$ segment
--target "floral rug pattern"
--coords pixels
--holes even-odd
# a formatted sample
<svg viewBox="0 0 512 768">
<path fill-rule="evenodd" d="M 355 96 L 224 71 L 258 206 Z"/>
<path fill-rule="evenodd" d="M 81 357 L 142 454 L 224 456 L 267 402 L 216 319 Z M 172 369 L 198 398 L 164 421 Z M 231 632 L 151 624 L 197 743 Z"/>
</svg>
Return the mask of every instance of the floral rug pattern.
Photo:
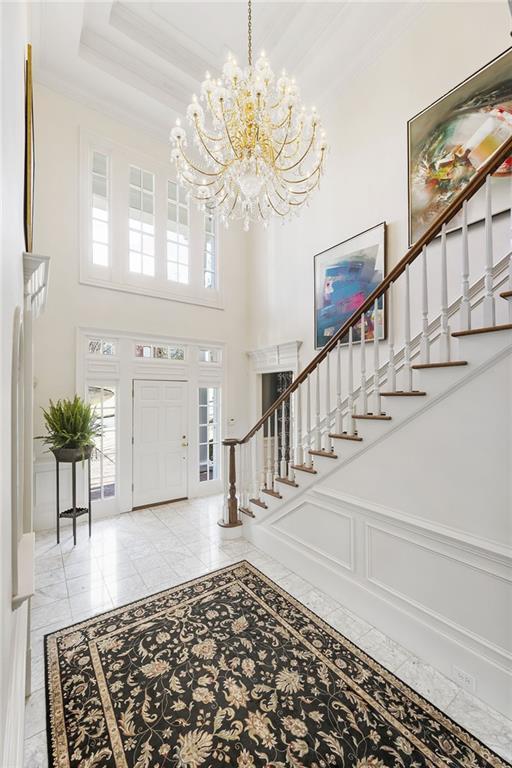
<svg viewBox="0 0 512 768">
<path fill-rule="evenodd" d="M 277 768 L 309 766 L 313 768 L 431 768 L 504 768 L 507 764 L 248 563 L 243 562 L 46 636 L 46 662 L 50 766 L 63 768 L 205 768 L 220 766 L 239 768 Z"/>
</svg>

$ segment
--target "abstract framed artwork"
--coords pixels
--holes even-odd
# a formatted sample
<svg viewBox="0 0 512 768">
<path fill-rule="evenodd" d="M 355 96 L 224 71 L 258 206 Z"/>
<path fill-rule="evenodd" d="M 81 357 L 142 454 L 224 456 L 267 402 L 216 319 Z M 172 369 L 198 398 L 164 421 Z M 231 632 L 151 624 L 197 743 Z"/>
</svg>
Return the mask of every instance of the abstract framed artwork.
<svg viewBox="0 0 512 768">
<path fill-rule="evenodd" d="M 408 186 L 409 208 L 409 244 L 414 243 L 422 236 L 436 217 L 443 211 L 453 198 L 471 179 L 478 169 L 512 133 L 512 47 L 408 121 Z M 492 180 L 492 215 L 510 208 L 509 184 L 512 173 L 512 156 L 494 174 Z M 468 205 L 468 222 L 473 223 L 484 218 L 484 193 L 482 189 Z M 448 229 L 458 229 L 461 225 L 461 214 L 457 214 L 449 224 Z"/>
<path fill-rule="evenodd" d="M 383 222 L 314 256 L 315 309 L 315 348 L 322 348 L 363 303 L 368 296 L 383 280 L 386 269 L 386 224 Z M 378 300 L 377 318 L 374 307 L 365 314 L 365 340 L 373 340 L 376 327 L 380 340 L 386 337 L 386 303 L 383 296 Z M 361 321 L 353 330 L 353 341 L 361 341 Z M 348 343 L 348 336 L 340 341 Z"/>
</svg>

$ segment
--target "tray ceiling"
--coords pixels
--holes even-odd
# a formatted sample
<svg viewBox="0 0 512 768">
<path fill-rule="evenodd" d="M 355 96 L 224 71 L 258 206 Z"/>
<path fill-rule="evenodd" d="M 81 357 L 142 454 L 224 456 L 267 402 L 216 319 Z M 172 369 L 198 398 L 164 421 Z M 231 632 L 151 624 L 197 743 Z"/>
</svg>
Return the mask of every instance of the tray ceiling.
<svg viewBox="0 0 512 768">
<path fill-rule="evenodd" d="M 228 52 L 232 51 L 243 63 L 246 59 L 246 2 L 118 2 L 40 2 L 31 6 L 36 80 L 113 116 L 166 136 L 177 115 L 181 116 L 207 70 L 216 76 Z M 418 5 L 409 3 L 309 2 L 254 2 L 253 7 L 253 36 L 255 51 L 265 49 L 276 72 L 284 67 L 297 78 L 306 102 L 315 103 L 332 83 L 333 70 L 341 83 L 373 59 L 382 48 L 395 41 L 397 33 L 417 11 Z"/>
</svg>

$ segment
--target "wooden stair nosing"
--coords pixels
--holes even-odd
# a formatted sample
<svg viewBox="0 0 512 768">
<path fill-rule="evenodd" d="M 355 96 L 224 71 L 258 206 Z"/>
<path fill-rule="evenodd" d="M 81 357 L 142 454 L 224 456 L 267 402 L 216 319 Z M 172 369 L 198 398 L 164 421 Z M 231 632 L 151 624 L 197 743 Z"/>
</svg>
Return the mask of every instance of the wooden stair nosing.
<svg viewBox="0 0 512 768">
<path fill-rule="evenodd" d="M 317 470 L 316 470 L 312 467 L 308 467 L 305 465 L 297 465 L 296 464 L 292 465 L 292 469 L 312 474 L 317 474 Z"/>
<path fill-rule="evenodd" d="M 401 391 L 397 391 L 381 392 L 381 396 L 398 397 L 409 397 L 426 396 L 426 392 L 417 390 L 407 391 Z"/>
<path fill-rule="evenodd" d="M 254 504 L 264 509 L 268 509 L 268 505 L 263 501 L 257 498 L 250 498 L 249 501 Z"/>
<path fill-rule="evenodd" d="M 263 488 L 262 490 L 261 488 L 261 492 L 271 496 L 272 497 L 277 499 L 281 499 L 283 498 L 281 494 L 277 491 L 272 490 L 274 489 Z"/>
<path fill-rule="evenodd" d="M 246 508 L 242 507 L 239 507 L 239 512 L 240 512 L 252 518 L 255 518 L 255 514 L 250 510 Z"/>
<path fill-rule="evenodd" d="M 350 435 L 346 433 L 336 434 L 338 433 L 329 433 L 329 437 L 335 439 L 344 440 L 357 441 L 359 442 L 363 440 L 363 438 L 357 435 Z"/>
<path fill-rule="evenodd" d="M 312 449 L 307 452 L 311 455 L 323 457 L 328 458 L 336 459 L 339 457 L 334 452 L 322 450 L 314 450 Z"/>
<path fill-rule="evenodd" d="M 508 290 L 500 293 L 500 297 L 504 298 L 505 299 L 511 299 L 512 297 L 512 290 Z"/>
<path fill-rule="evenodd" d="M 483 327 L 479 328 L 461 331 L 452 332 L 452 337 L 461 337 L 480 334 L 502 331 L 507 330 L 512 330 L 512 325 L 511 323 L 505 324 L 487 327 Z"/>
<path fill-rule="evenodd" d="M 352 418 L 357 419 L 374 420 L 378 420 L 389 421 L 392 417 L 388 415 L 384 414 L 374 415 L 376 414 L 353 414 Z"/>
<path fill-rule="evenodd" d="M 418 364 L 412 365 L 412 369 L 416 370 L 429 369 L 441 368 L 450 367 L 463 366 L 468 364 L 468 362 L 463 360 L 458 361 L 440 362 L 432 363 L 428 363 Z"/>
<path fill-rule="evenodd" d="M 285 484 L 291 487 L 299 487 L 299 486 L 296 482 L 283 477 L 276 477 L 274 481 Z"/>
</svg>

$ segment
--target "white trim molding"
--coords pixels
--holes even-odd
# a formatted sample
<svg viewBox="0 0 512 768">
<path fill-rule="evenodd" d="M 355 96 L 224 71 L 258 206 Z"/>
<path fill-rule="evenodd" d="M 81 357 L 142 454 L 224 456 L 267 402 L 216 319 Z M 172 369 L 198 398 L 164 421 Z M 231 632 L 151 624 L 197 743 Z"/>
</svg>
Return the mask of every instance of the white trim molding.
<svg viewBox="0 0 512 768">
<path fill-rule="evenodd" d="M 298 372 L 300 363 L 299 358 L 299 352 L 302 342 L 300 341 L 292 341 L 249 351 L 247 353 L 251 361 L 254 372 L 259 374 L 287 370 L 291 370 L 294 374 Z"/>
</svg>

